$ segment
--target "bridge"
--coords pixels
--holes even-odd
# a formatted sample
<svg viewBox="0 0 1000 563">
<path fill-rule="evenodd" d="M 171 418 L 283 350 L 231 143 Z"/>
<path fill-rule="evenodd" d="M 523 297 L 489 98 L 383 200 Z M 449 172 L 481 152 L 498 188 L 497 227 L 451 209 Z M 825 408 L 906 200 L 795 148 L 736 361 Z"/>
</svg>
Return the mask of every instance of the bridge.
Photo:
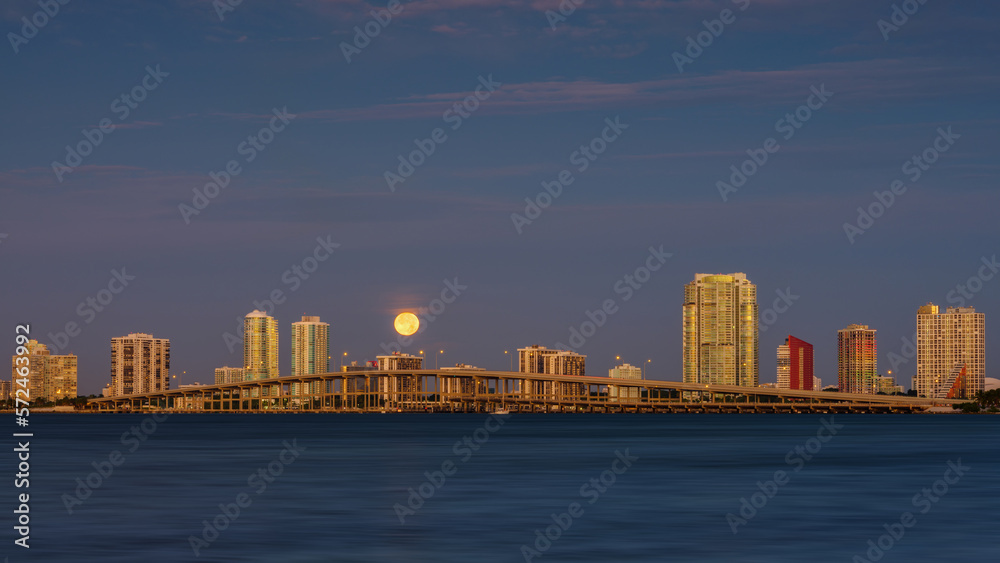
<svg viewBox="0 0 1000 563">
<path fill-rule="evenodd" d="M 699 413 L 918 413 L 937 407 L 949 407 L 959 400 L 815 391 L 794 391 L 769 388 L 685 383 L 673 381 L 612 379 L 607 377 L 551 375 L 450 368 L 435 370 L 333 372 L 303 376 L 291 376 L 96 399 L 88 403 L 89 410 L 101 412 L 160 412 L 223 413 L 312 412 L 495 412 L 499 410 L 526 413 L 552 412 L 641 413 L 666 412 Z"/>
</svg>

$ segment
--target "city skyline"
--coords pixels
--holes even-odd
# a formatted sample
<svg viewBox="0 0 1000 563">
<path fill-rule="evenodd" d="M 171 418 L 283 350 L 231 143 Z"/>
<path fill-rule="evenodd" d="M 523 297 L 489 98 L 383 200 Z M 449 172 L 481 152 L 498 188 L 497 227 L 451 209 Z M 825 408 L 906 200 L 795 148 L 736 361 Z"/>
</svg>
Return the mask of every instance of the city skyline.
<svg viewBox="0 0 1000 563">
<path fill-rule="evenodd" d="M 777 365 L 772 352 L 790 332 L 815 345 L 816 374 L 834 382 L 837 358 L 829 334 L 854 322 L 878 328 L 880 365 L 908 385 L 917 360 L 904 354 L 915 335 L 913 309 L 921 305 L 972 306 L 994 319 L 1000 312 L 996 233 L 998 118 L 992 23 L 1000 6 L 927 5 L 897 32 L 884 34 L 876 22 L 890 16 L 891 5 L 851 0 L 815 6 L 787 1 L 750 4 L 697 58 L 685 53 L 689 41 L 733 1 L 585 4 L 553 27 L 541 5 L 504 1 L 437 9 L 410 3 L 361 53 L 343 54 L 374 8 L 358 3 L 309 3 L 282 8 L 241 5 L 222 19 L 208 5 L 168 0 L 161 14 L 100 2 L 68 6 L 36 36 L 6 52 L 9 89 L 8 148 L 0 157 L 0 250 L 1 319 L 34 324 L 37 338 L 58 354 L 78 354 L 80 392 L 98 393 L 105 383 L 108 339 L 135 331 L 169 336 L 184 382 L 210 382 L 215 366 L 241 366 L 242 315 L 264 306 L 286 333 L 300 314 L 318 315 L 331 324 L 332 352 L 368 360 L 398 341 L 390 320 L 402 310 L 429 310 L 405 352 L 444 348 L 452 361 L 503 369 L 506 351 L 531 343 L 563 343 L 610 299 L 616 312 L 577 350 L 603 371 L 618 354 L 659 378 L 680 378 L 682 347 L 674 318 L 680 289 L 695 272 L 745 272 L 758 290 L 760 382 L 771 381 Z M 28 0 L 0 13 L 14 34 L 39 6 Z M 101 140 L 67 173 L 67 151 Z M 640 276 L 653 248 L 669 255 Z M 291 351 L 285 336 L 279 350 L 284 374 Z M 107 27 L 106 8 L 129 23 Z M 1000 335 L 987 331 L 986 349 L 1000 348 Z M 986 377 L 1000 378 L 1000 367 L 986 363 Z"/>
<path fill-rule="evenodd" d="M 289 369 L 285 372 L 273 351 L 281 348 L 279 321 L 260 310 L 255 310 L 244 317 L 243 330 L 253 336 L 248 340 L 243 338 L 244 361 L 255 357 L 259 363 L 275 366 L 276 377 L 324 373 L 314 368 L 296 373 L 296 365 L 327 365 L 329 372 L 340 371 L 334 358 L 334 353 L 329 347 L 329 323 L 320 321 L 320 316 L 302 315 L 300 320 L 291 323 L 289 346 L 292 350 Z M 851 392 L 876 392 L 890 380 L 903 389 L 920 390 L 921 397 L 925 391 L 916 385 L 918 374 L 907 377 L 891 370 L 879 370 L 875 361 L 866 352 L 863 362 L 857 354 L 844 363 L 845 333 L 867 333 L 873 345 L 878 339 L 873 335 L 878 331 L 865 325 L 853 323 L 846 328 L 838 329 L 838 369 L 829 380 L 837 381 L 839 386 L 848 381 Z M 535 344 L 516 350 L 519 356 L 518 363 L 514 370 L 529 373 L 559 373 L 584 375 L 586 354 L 579 354 L 571 350 L 561 350 Z M 808 358 L 799 358 L 801 369 L 808 367 L 808 373 L 813 373 L 813 347 L 803 340 L 789 336 L 784 338 L 784 343 L 778 347 L 775 381 L 760 380 L 752 386 L 767 384 L 782 388 L 782 373 L 789 379 L 789 338 L 793 340 L 797 347 L 807 347 Z M 274 376 L 268 367 L 267 376 L 255 375 L 243 367 L 218 366 L 208 371 L 215 376 L 205 375 L 199 378 L 198 372 L 192 372 L 187 384 L 196 383 L 204 385 L 215 383 L 229 383 L 241 380 L 265 379 Z M 152 353 L 151 345 L 158 351 L 162 345 L 165 351 L 163 360 L 169 367 L 170 357 L 170 340 L 155 338 L 148 334 L 131 333 L 126 337 L 116 337 L 112 339 L 113 360 L 125 351 L 121 349 L 126 341 L 132 347 L 145 340 L 146 356 Z M 948 359 L 957 354 L 966 357 L 970 355 L 976 360 L 969 368 L 972 389 L 982 389 L 984 379 L 992 379 L 982 375 L 985 358 L 982 334 L 973 342 L 979 347 L 966 352 L 964 348 L 948 349 Z M 703 282 L 726 285 L 735 283 L 737 289 L 743 283 L 749 288 L 750 294 L 755 294 L 753 286 L 743 274 L 697 274 L 694 281 L 685 285 L 685 291 L 690 299 L 692 289 Z M 974 307 L 948 308 L 947 314 L 941 315 L 941 320 L 969 318 L 974 319 L 974 328 L 984 334 L 985 314 L 976 311 Z M 160 385 L 175 388 L 183 382 L 177 379 L 179 371 L 173 370 L 168 374 L 174 377 L 173 383 L 169 383 L 168 375 L 157 376 L 157 380 L 168 380 L 166 384 L 155 384 L 148 373 L 144 375 L 145 379 L 137 379 L 146 387 Z M 918 330 L 913 341 L 914 346 L 912 356 L 924 358 L 929 353 L 921 340 L 928 338 Z M 397 352 L 389 355 L 375 353 L 374 357 L 380 366 L 385 366 L 400 364 L 392 357 L 401 353 Z M 930 315 L 938 316 L 938 307 L 930 302 L 918 309 L 918 325 L 922 316 Z M 348 353 L 341 356 L 343 364 L 366 365 L 372 358 L 354 359 Z M 613 360 L 608 360 L 609 374 L 628 362 L 619 355 Z M 112 361 L 112 383 L 105 383 L 104 388 L 118 389 L 125 383 L 116 383 L 114 361 Z M 649 379 L 684 382 L 683 378 L 655 377 L 655 373 L 649 373 Z M 421 349 L 419 354 L 402 353 L 403 357 L 413 357 L 422 362 L 425 357 Z M 688 307 L 684 306 L 681 317 L 685 326 L 689 323 Z M 317 361 L 317 351 L 324 348 L 328 351 L 325 357 Z M 436 365 L 445 350 L 435 352 L 432 348 L 431 355 L 436 355 Z M 896 358 L 908 359 L 912 355 L 903 349 L 903 357 L 896 354 Z M 295 352 L 297 344 L 304 348 L 304 354 Z M 471 366 L 464 360 L 456 363 L 456 365 Z M 38 343 L 38 347 L 49 353 L 45 345 Z M 653 362 L 650 358 L 643 364 L 647 367 Z M 525 366 L 525 357 L 534 358 Z M 436 367 L 448 368 L 450 364 L 446 363 Z M 956 320 L 951 323 L 958 326 L 962 321 Z M 952 377 L 948 382 L 950 386 L 956 378 Z M 944 355 L 936 361 L 945 362 Z M 504 357 L 509 358 L 509 351 L 505 351 Z M 397 366 L 387 369 L 401 369 Z M 302 357 L 297 362 L 296 355 Z M 595 375 L 595 371 L 585 375 Z M 157 352 L 156 357 L 160 357 L 161 353 Z M 413 368 L 407 363 L 407 369 Z M 74 385 L 77 377 L 74 373 Z M 790 380 L 783 385 L 790 385 Z M 74 355 L 74 372 L 76 364 Z M 414 311 L 422 314 L 426 312 Z"/>
<path fill-rule="evenodd" d="M 916 0 L 5 0 L 0 10 L 4 150 L 0 151 L 0 320 L 13 344 L 11 378 L 0 377 L 0 396 L 8 407 L 14 475 L 14 547 L 32 548 L 32 561 L 386 561 L 578 563 L 757 560 L 778 563 L 991 559 L 988 538 L 999 519 L 996 436 L 1000 419 L 1000 331 L 1000 220 L 1000 2 Z"/>
</svg>

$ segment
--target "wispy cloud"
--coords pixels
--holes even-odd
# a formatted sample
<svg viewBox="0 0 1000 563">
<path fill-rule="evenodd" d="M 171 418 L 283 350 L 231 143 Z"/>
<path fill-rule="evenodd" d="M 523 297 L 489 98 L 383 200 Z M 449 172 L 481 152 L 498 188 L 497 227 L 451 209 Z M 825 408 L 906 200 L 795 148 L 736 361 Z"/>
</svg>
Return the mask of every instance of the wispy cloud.
<svg viewBox="0 0 1000 563">
<path fill-rule="evenodd" d="M 479 111 L 484 114 L 509 115 L 601 110 L 618 111 L 630 107 L 675 107 L 724 104 L 751 106 L 788 103 L 803 100 L 810 86 L 824 84 L 837 95 L 838 104 L 871 104 L 933 100 L 961 92 L 963 96 L 990 95 L 1000 86 L 1000 76 L 970 71 L 954 61 L 930 61 L 922 59 L 880 59 L 876 60 L 824 63 L 779 70 L 727 71 L 711 74 L 670 76 L 659 79 L 630 82 L 609 82 L 592 79 L 536 81 L 504 84 Z M 410 96 L 393 102 L 361 107 L 302 111 L 297 118 L 338 122 L 413 119 L 439 117 L 454 102 L 462 100 L 469 92 L 453 91 Z M 234 119 L 261 120 L 270 115 L 216 113 L 212 115 Z"/>
</svg>

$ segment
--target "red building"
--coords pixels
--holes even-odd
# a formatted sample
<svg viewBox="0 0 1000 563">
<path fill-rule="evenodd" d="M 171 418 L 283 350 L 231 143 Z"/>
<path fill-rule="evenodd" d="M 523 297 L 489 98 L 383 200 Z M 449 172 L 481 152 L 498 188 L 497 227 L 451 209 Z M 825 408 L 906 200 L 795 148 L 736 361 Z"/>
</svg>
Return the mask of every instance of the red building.
<svg viewBox="0 0 1000 563">
<path fill-rule="evenodd" d="M 795 390 L 814 390 L 813 385 L 814 379 L 813 356 L 813 345 L 795 337 L 789 335 L 786 341 L 789 347 L 790 373 L 790 389 Z"/>
</svg>

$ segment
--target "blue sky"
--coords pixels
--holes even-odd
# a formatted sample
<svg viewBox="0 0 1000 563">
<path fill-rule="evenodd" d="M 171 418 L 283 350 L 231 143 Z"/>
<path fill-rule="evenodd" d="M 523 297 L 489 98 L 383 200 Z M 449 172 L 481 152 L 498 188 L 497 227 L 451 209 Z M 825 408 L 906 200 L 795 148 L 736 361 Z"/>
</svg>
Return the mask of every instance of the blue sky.
<svg viewBox="0 0 1000 563">
<path fill-rule="evenodd" d="M 618 354 L 660 379 L 679 379 L 682 288 L 698 272 L 745 272 L 757 286 L 763 313 L 786 288 L 799 298 L 760 334 L 760 381 L 774 381 L 775 349 L 789 333 L 814 344 L 817 376 L 836 383 L 836 330 L 857 322 L 878 329 L 880 372 L 915 329 L 916 308 L 931 300 L 941 306 L 998 251 L 998 114 L 1000 9 L 990 4 L 929 0 L 886 36 L 879 28 L 903 2 L 794 0 L 583 2 L 553 28 L 545 12 L 559 10 L 559 1 L 405 1 L 385 26 L 370 22 L 388 3 L 352 1 L 243 2 L 220 18 L 209 0 L 68 2 L 25 42 L 10 39 L 41 9 L 36 2 L 17 0 L 0 7 L 6 43 L 2 49 L 4 150 L 0 152 L 0 318 L 7 327 L 27 321 L 43 343 L 73 321 L 81 326 L 66 348 L 80 356 L 80 392 L 96 394 L 109 379 L 109 338 L 139 331 L 171 339 L 174 370 L 188 372 L 186 382 L 210 382 L 213 367 L 242 363 L 223 338 L 258 301 L 280 289 L 281 370 L 290 370 L 289 325 L 305 313 L 331 322 L 331 355 L 370 360 L 395 338 L 391 319 L 399 312 L 428 306 L 452 279 L 467 287 L 404 351 L 445 350 L 441 363 L 463 362 L 500 370 L 509 364 L 503 350 L 561 342 L 608 298 L 618 309 L 582 347 L 591 374 L 604 375 Z M 511 218 L 565 169 L 574 180 L 519 234 Z M 850 241 L 843 228 L 898 179 L 907 187 L 864 233 Z M 781 146 L 724 202 L 718 186 L 771 137 Z M 391 191 L 384 176 L 439 128 L 447 138 Z M 614 285 L 646 262 L 650 245 L 673 256 L 625 301 Z M 198 214 L 185 218 L 180 209 L 232 160 L 241 170 Z M 52 168 L 103 122 L 114 127 L 61 182 Z M 833 95 L 813 109 L 788 140 L 775 126 L 822 86 Z M 951 127 L 954 136 L 915 182 L 902 166 Z M 1000 281 L 984 280 L 965 302 L 993 319 L 999 314 Z M 501 83 L 454 127 L 444 113 L 475 93 L 481 78 Z M 581 172 L 578 152 L 617 118 L 625 126 Z M 98 312 L 87 305 L 123 267 L 135 279 Z M 312 255 L 319 237 L 340 244 L 306 279 L 290 269 Z M 239 149 L 283 108 L 292 115 L 260 150 Z M 721 30 L 679 73 L 675 56 L 704 30 Z M 346 61 L 343 49 L 366 24 L 379 34 Z M 120 97 L 137 89 L 142 100 L 125 112 Z M 907 388 L 915 360 L 895 369 Z M 988 329 L 987 350 L 997 349 L 998 338 Z M 1000 377 L 989 358 L 987 376 Z"/>
</svg>

